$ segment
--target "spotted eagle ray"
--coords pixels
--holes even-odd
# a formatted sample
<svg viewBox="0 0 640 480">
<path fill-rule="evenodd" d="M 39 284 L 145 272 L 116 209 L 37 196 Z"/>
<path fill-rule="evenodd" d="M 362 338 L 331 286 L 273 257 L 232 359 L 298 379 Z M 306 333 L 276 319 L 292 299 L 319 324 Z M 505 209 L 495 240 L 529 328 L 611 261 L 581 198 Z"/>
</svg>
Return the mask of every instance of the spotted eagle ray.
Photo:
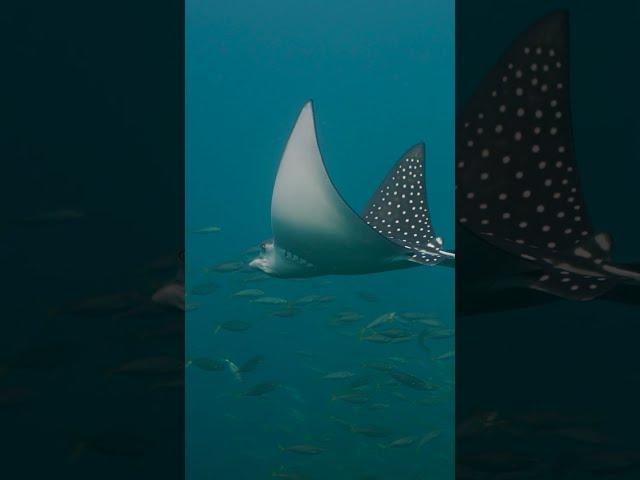
<svg viewBox="0 0 640 480">
<path fill-rule="evenodd" d="M 271 216 L 273 239 L 262 243 L 260 254 L 249 264 L 275 277 L 306 277 L 334 274 L 363 274 L 426 265 L 454 265 L 454 254 L 443 250 L 441 238 L 436 236 L 431 223 L 425 194 L 424 163 L 424 144 L 415 145 L 400 158 L 378 188 L 361 215 L 351 209 L 336 189 L 326 170 L 317 139 L 312 102 L 307 102 L 300 112 L 281 159 L 272 195 Z"/>
<path fill-rule="evenodd" d="M 562 10 L 544 17 L 520 36 L 486 76 L 458 118 L 456 137 L 456 198 L 458 229 L 458 252 L 464 252 L 458 271 L 464 288 L 473 288 L 474 279 L 487 290 L 500 286 L 500 279 L 510 286 L 524 287 L 565 299 L 588 300 L 602 296 L 624 301 L 624 297 L 613 293 L 614 286 L 621 290 L 640 281 L 640 272 L 630 266 L 613 263 L 611 235 L 596 230 L 589 219 L 579 180 L 573 142 L 569 89 L 568 14 Z M 492 284 L 478 279 L 478 266 L 487 273 L 492 269 L 496 281 Z M 485 292 L 478 296 L 459 294 L 465 304 L 488 300 Z M 525 295 L 520 298 L 525 306 L 532 298 Z M 508 303 L 518 303 L 517 293 Z M 489 253 L 482 247 L 488 245 L 494 247 Z"/>
</svg>

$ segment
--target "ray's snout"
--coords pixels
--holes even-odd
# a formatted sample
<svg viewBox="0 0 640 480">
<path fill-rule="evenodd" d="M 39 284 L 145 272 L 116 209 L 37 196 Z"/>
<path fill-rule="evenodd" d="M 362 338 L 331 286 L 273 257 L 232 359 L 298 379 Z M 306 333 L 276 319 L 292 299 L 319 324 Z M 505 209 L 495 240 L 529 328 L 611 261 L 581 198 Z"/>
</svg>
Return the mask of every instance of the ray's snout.
<svg viewBox="0 0 640 480">
<path fill-rule="evenodd" d="M 249 262 L 249 267 L 257 269 L 267 272 L 269 270 L 268 266 L 273 255 L 274 249 L 273 240 L 268 240 L 261 243 L 259 247 L 260 248 L 258 256 Z"/>
<path fill-rule="evenodd" d="M 261 260 L 260 257 L 257 257 L 248 263 L 251 268 L 260 269 Z"/>
</svg>

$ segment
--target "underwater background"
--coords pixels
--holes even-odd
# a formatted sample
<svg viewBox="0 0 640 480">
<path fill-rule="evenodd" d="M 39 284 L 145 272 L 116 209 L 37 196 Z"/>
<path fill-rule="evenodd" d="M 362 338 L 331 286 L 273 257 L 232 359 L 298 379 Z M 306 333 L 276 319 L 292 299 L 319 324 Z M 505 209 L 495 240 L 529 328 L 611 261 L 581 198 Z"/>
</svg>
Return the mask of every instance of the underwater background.
<svg viewBox="0 0 640 480">
<path fill-rule="evenodd" d="M 453 143 L 454 139 L 454 4 L 448 1 L 246 2 L 241 4 L 191 0 L 186 5 L 186 356 L 186 469 L 189 480 L 210 478 L 415 479 L 453 479 L 454 362 L 453 353 L 454 271 L 443 267 L 410 269 L 371 275 L 288 280 L 272 279 L 247 268 L 248 250 L 270 237 L 270 202 L 277 166 L 298 111 L 309 98 L 314 100 L 319 141 L 329 174 L 346 201 L 359 212 L 401 154 L 416 143 L 425 140 L 427 196 L 436 233 L 444 238 L 445 248 L 454 249 Z M 393 379 L 390 371 L 414 375 L 425 383 L 417 390 Z M 363 328 L 382 315 L 393 313 L 382 327 Z M 376 330 L 389 331 L 388 342 L 371 334 Z M 268 297 L 288 302 L 283 304 L 258 303 Z"/>
<path fill-rule="evenodd" d="M 106 7 L 83 2 L 31 2 L 9 5 L 2 18 L 6 43 L 2 125 L 3 191 L 0 258 L 4 267 L 2 333 L 0 337 L 0 442 L 5 478 L 181 478 L 184 474 L 184 378 L 187 374 L 187 470 L 192 478 L 451 478 L 452 447 L 451 270 L 421 268 L 378 275 L 284 282 L 264 280 L 243 271 L 244 251 L 269 235 L 269 200 L 278 160 L 297 111 L 308 97 L 315 98 L 321 146 L 337 186 L 356 210 L 362 207 L 399 154 L 421 138 L 427 142 L 429 196 L 435 228 L 453 247 L 452 161 L 445 124 L 453 124 L 449 89 L 453 77 L 442 35 L 452 32 L 452 19 L 434 2 L 366 2 L 226 6 L 189 4 L 189 166 L 188 219 L 189 262 L 188 365 L 185 370 L 184 314 L 179 305 L 164 310 L 150 300 L 159 289 L 176 284 L 185 235 L 184 126 L 184 15 L 182 2 L 116 2 Z M 534 307 L 456 318 L 456 453 L 459 479 L 638 478 L 640 459 L 637 437 L 640 371 L 637 358 L 638 296 L 629 295 L 625 301 L 555 302 Z M 590 0 L 458 0 L 456 7 L 457 105 L 462 107 L 480 79 L 518 33 L 553 8 L 569 8 L 571 26 L 571 89 L 577 159 L 590 213 L 597 228 L 613 233 L 615 260 L 637 264 L 638 88 L 640 70 L 636 68 L 639 4 L 622 0 L 603 3 Z M 361 330 L 381 314 L 395 311 L 398 318 L 380 329 L 410 332 L 398 343 L 372 343 Z M 232 298 L 240 290 L 261 289 L 268 295 L 297 302 L 292 307 L 250 303 L 258 297 Z M 389 368 L 429 381 L 425 392 L 390 383 Z M 280 451 L 295 445 L 316 446 L 317 456 Z M 458 261 L 456 286 L 465 285 L 465 263 Z M 240 383 L 223 358 L 243 369 Z M 209 234 L 193 232 L 211 224 L 223 229 Z"/>
</svg>

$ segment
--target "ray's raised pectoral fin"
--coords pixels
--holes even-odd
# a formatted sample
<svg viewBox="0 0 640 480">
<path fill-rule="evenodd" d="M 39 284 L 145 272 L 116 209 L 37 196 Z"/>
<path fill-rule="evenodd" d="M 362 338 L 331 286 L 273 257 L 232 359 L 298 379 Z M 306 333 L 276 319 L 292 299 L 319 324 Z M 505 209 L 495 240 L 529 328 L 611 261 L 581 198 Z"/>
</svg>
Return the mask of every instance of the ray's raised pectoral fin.
<svg viewBox="0 0 640 480">
<path fill-rule="evenodd" d="M 288 141 L 279 166 L 272 197 L 271 215 L 272 227 L 276 243 L 282 248 L 294 252 L 314 264 L 321 264 L 338 256 L 351 259 L 388 255 L 395 250 L 395 245 L 377 233 L 356 213 L 347 204 L 336 189 L 327 172 L 318 145 L 312 102 L 307 102 L 300 113 Z"/>
<path fill-rule="evenodd" d="M 459 221 L 476 233 L 493 235 L 484 238 L 491 243 L 500 238 L 519 239 L 541 248 L 567 249 L 593 234 L 592 225 L 588 217 L 579 179 L 573 143 L 569 90 L 568 18 L 566 12 L 556 12 L 545 17 L 520 36 L 486 77 L 467 105 L 457 126 L 457 183 L 456 202 Z"/>
<path fill-rule="evenodd" d="M 453 254 L 442 251 L 442 239 L 436 236 L 431 220 L 426 194 L 425 175 L 425 149 L 423 143 L 418 143 L 403 154 L 381 183 L 363 211 L 362 216 L 371 227 L 392 242 L 408 250 L 408 259 L 413 262 L 425 265 L 435 265 L 446 261 L 451 262 Z"/>
</svg>

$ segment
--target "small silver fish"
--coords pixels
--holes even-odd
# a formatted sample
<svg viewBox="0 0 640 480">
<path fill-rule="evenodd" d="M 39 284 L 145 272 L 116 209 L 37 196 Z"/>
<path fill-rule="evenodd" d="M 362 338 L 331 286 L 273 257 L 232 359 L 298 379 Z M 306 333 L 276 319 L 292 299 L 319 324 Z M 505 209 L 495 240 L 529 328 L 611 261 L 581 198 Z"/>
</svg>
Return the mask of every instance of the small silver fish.
<svg viewBox="0 0 640 480">
<path fill-rule="evenodd" d="M 375 332 L 367 334 L 365 330 L 361 336 L 360 335 L 360 340 L 362 340 L 374 343 L 391 343 L 392 339 L 388 337 L 382 335 L 376 332 Z"/>
<path fill-rule="evenodd" d="M 429 432 L 422 437 L 419 442 L 417 448 L 421 448 L 423 445 L 440 436 L 441 432 L 437 430 L 436 430 Z"/>
<path fill-rule="evenodd" d="M 353 311 L 345 311 L 335 314 L 332 323 L 338 324 L 345 323 L 349 323 L 358 321 L 364 318 L 364 315 Z"/>
<path fill-rule="evenodd" d="M 438 327 L 442 326 L 441 322 L 439 320 L 435 319 L 423 318 L 425 319 L 420 319 L 416 320 L 416 323 L 422 324 L 431 327 Z"/>
<path fill-rule="evenodd" d="M 317 302 L 322 298 L 320 295 L 308 295 L 303 297 L 302 297 L 293 301 L 294 304 L 301 304 L 299 305 L 305 304 L 309 304 Z"/>
<path fill-rule="evenodd" d="M 389 312 L 379 316 L 371 322 L 364 328 L 367 330 L 373 329 L 376 327 L 393 321 L 397 318 L 397 314 L 394 312 Z"/>
<path fill-rule="evenodd" d="M 455 351 L 450 351 L 435 357 L 435 360 L 444 360 L 452 358 L 455 356 Z"/>
<path fill-rule="evenodd" d="M 228 273 L 237 271 L 241 269 L 245 266 L 242 262 L 229 261 L 231 262 L 226 262 L 210 267 L 206 267 L 203 269 L 205 273 L 210 273 L 214 272 L 221 273 Z"/>
<path fill-rule="evenodd" d="M 288 302 L 287 300 L 282 298 L 276 297 L 262 297 L 249 301 L 252 303 L 264 304 L 273 305 L 278 305 L 287 304 Z"/>
<path fill-rule="evenodd" d="M 408 436 L 396 440 L 386 445 L 378 445 L 382 448 L 401 448 L 410 446 L 414 444 L 417 439 L 415 436 Z"/>
<path fill-rule="evenodd" d="M 266 293 L 265 292 L 259 289 L 245 289 L 234 293 L 233 296 L 236 297 L 258 297 L 262 296 Z"/>
<path fill-rule="evenodd" d="M 431 329 L 426 332 L 425 338 L 432 339 L 440 339 L 447 338 L 451 337 L 455 335 L 455 331 L 453 329 L 445 328 L 434 328 L 436 329 Z"/>
<path fill-rule="evenodd" d="M 209 227 L 204 227 L 194 231 L 193 233 L 200 234 L 204 234 L 217 233 L 221 231 L 222 230 L 220 227 L 216 226 L 207 226 Z"/>
<path fill-rule="evenodd" d="M 240 382 L 243 380 L 239 368 L 235 363 L 228 359 L 224 359 L 224 361 L 227 365 L 229 369 L 229 370 L 234 376 L 237 381 Z"/>
</svg>

